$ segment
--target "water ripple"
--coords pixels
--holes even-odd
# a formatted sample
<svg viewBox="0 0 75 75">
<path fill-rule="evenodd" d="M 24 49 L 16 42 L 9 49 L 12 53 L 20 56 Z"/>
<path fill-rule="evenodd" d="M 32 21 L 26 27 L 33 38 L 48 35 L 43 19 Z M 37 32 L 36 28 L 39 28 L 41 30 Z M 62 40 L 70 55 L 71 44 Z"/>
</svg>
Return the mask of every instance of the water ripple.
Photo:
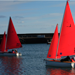
<svg viewBox="0 0 75 75">
<path fill-rule="evenodd" d="M 47 56 L 48 48 L 49 50 L 49 45 L 45 44 L 23 44 L 23 48 L 22 49 L 20 48 L 17 50 L 23 54 L 21 57 L 0 57 L 0 75 L 75 75 L 75 69 L 61 68 L 46 67 L 46 62 L 44 60 Z"/>
</svg>

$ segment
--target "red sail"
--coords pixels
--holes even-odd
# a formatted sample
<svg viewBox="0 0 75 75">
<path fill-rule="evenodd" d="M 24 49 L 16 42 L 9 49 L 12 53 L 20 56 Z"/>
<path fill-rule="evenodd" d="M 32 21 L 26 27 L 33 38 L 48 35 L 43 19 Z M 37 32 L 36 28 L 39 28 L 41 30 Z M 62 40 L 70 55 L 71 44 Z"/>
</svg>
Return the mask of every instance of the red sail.
<svg viewBox="0 0 75 75">
<path fill-rule="evenodd" d="M 6 40 L 6 36 L 5 31 L 1 42 L 0 49 L 1 52 L 5 52 L 5 46 Z"/>
<path fill-rule="evenodd" d="M 6 49 L 9 49 L 18 48 L 22 47 L 21 43 L 18 37 L 13 24 L 11 17 L 10 16 L 10 20 L 9 23 L 7 36 Z"/>
<path fill-rule="evenodd" d="M 75 29 L 74 24 L 74 23 L 73 19 L 69 5 L 68 1 L 67 1 L 65 10 L 63 19 L 62 26 L 60 34 L 59 42 L 58 53 L 57 55 L 66 56 L 75 55 L 75 32 L 74 27 Z"/>
<path fill-rule="evenodd" d="M 58 24 L 57 24 L 53 37 L 51 43 L 47 56 L 47 58 L 51 58 L 55 59 L 56 58 L 56 54 L 58 42 Z"/>
</svg>

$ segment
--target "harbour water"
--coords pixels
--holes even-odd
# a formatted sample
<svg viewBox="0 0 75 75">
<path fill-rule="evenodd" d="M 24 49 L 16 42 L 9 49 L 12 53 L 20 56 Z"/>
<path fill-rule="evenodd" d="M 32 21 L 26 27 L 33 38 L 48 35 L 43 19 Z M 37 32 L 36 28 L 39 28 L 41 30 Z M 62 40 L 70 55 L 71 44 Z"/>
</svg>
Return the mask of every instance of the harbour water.
<svg viewBox="0 0 75 75">
<path fill-rule="evenodd" d="M 46 67 L 46 65 L 44 64 L 46 64 L 44 60 L 47 56 L 47 53 L 49 48 L 49 44 L 22 44 L 23 47 L 17 50 L 19 51 L 17 52 L 21 52 L 23 55 L 20 57 L 0 57 L 0 75 L 75 75 L 75 69 L 69 68 L 60 68 Z"/>
</svg>

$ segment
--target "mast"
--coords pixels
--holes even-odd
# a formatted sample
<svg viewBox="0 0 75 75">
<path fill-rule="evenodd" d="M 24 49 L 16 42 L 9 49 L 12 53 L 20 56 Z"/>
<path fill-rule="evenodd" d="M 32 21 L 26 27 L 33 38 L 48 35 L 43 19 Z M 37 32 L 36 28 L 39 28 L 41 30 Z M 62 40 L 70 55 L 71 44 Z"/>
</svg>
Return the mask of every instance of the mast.
<svg viewBox="0 0 75 75">
<path fill-rule="evenodd" d="M 9 23 L 8 23 L 7 36 L 6 36 L 5 50 L 7 50 L 6 45 L 7 44 L 8 30 L 9 29 Z M 10 22 L 10 19 L 9 19 L 9 22 Z M 11 18 L 11 17 L 10 17 Z"/>
<path fill-rule="evenodd" d="M 58 56 L 57 53 L 58 53 L 59 41 L 60 40 L 60 36 L 61 36 L 62 23 L 63 23 L 63 19 L 61 24 L 61 29 L 60 29 L 60 36 L 58 36 L 59 39 L 58 39 L 57 51 L 56 51 L 56 58 L 55 59 L 57 59 L 57 57 Z M 67 2 L 66 2 L 66 5 L 67 5 Z M 66 6 L 65 6 L 65 9 L 66 9 Z M 64 15 L 63 15 L 63 18 L 64 18 Z M 64 13 L 65 13 L 65 10 Z M 68 0 L 67 0 L 68 1 Z"/>
</svg>

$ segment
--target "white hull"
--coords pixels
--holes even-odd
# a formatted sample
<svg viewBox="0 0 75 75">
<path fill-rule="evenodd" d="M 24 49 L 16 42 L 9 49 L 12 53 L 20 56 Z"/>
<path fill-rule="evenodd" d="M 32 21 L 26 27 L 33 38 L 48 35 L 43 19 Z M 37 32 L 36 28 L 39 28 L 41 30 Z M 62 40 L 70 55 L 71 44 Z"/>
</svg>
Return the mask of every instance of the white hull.
<svg viewBox="0 0 75 75">
<path fill-rule="evenodd" d="M 63 67 L 67 68 L 72 67 L 70 68 L 75 68 L 75 62 L 65 61 L 66 62 L 55 61 L 49 60 L 45 60 L 46 62 L 46 66 L 50 66 L 57 67 L 61 67 L 65 68 Z"/>
<path fill-rule="evenodd" d="M 0 56 L 22 56 L 22 54 L 20 53 L 10 53 L 4 52 L 6 53 L 0 53 Z"/>
<path fill-rule="evenodd" d="M 47 42 L 47 44 L 51 44 L 51 42 Z"/>
</svg>

